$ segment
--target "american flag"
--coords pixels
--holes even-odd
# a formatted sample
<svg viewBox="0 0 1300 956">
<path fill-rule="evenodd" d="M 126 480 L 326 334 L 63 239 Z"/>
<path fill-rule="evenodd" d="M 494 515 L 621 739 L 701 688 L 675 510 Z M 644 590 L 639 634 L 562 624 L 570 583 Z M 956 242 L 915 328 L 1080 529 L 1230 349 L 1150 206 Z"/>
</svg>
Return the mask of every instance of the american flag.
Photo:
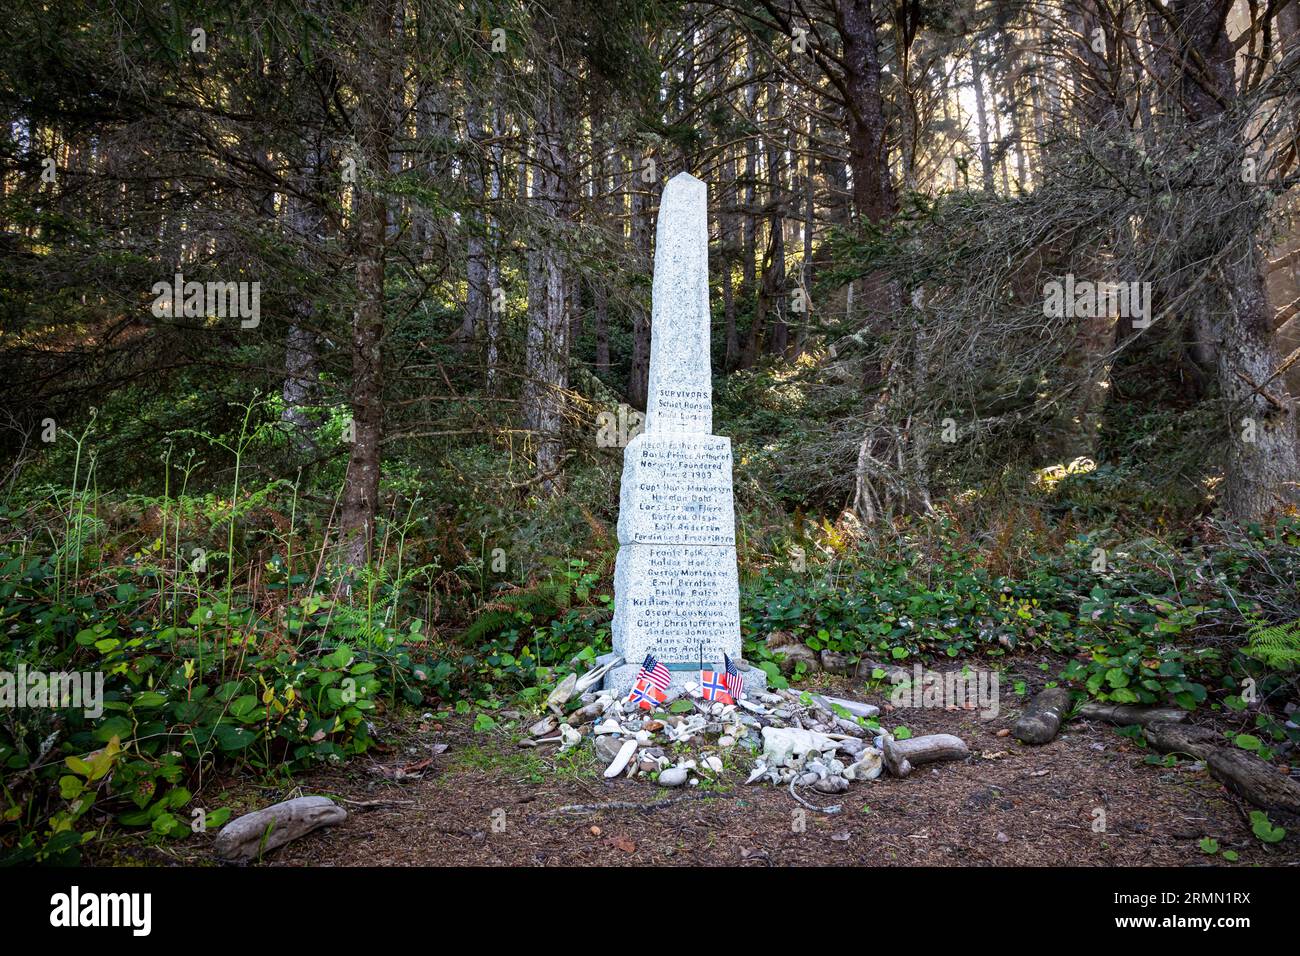
<svg viewBox="0 0 1300 956">
<path fill-rule="evenodd" d="M 725 704 L 733 704 L 734 702 L 728 690 L 728 686 L 721 672 L 701 669 L 701 675 L 702 695 L 706 701 L 716 701 Z"/>
<path fill-rule="evenodd" d="M 634 680 L 638 681 L 644 678 L 662 692 L 666 692 L 671 682 L 671 676 L 667 667 L 655 659 L 652 654 L 648 654 Z"/>
<path fill-rule="evenodd" d="M 628 703 L 645 710 L 653 710 L 656 705 L 663 702 L 666 695 L 647 680 L 643 678 L 637 681 L 628 698 Z"/>
<path fill-rule="evenodd" d="M 736 700 L 740 699 L 743 693 L 744 681 L 734 662 L 724 653 L 725 672 L 724 681 L 730 696 Z"/>
</svg>

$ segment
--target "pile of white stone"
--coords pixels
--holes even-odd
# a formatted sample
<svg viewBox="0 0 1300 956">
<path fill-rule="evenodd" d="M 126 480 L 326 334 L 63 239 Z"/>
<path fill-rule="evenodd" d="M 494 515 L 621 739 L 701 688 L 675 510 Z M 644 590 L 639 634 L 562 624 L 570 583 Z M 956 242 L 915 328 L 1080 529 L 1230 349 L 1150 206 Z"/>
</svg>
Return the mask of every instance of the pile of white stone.
<svg viewBox="0 0 1300 956">
<path fill-rule="evenodd" d="M 728 767 L 751 768 L 746 782 L 808 787 L 826 794 L 843 793 L 853 781 L 875 780 L 887 768 L 897 776 L 906 776 L 914 762 L 965 756 L 965 744 L 947 734 L 901 742 L 864 724 L 880 712 L 871 704 L 817 694 L 780 691 L 743 697 L 737 705 L 706 701 L 698 683 L 691 681 L 672 689 L 653 714 L 608 691 L 594 689 L 603 675 L 603 667 L 580 678 L 572 674 L 547 697 L 550 713 L 532 725 L 521 746 L 559 745 L 560 753 L 588 745 L 606 766 L 604 777 L 646 777 L 665 787 L 692 786 L 721 774 Z M 943 755 L 930 757 L 937 743 Z"/>
</svg>

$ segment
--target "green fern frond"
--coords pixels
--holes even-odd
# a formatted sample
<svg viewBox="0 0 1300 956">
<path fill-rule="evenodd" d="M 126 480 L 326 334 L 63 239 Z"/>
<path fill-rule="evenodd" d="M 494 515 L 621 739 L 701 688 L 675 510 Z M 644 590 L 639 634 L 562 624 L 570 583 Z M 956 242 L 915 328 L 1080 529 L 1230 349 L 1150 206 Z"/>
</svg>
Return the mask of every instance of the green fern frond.
<svg viewBox="0 0 1300 956">
<path fill-rule="evenodd" d="M 518 619 L 520 613 L 529 614 L 535 620 L 547 620 L 555 616 L 571 602 L 571 588 L 567 582 L 557 582 L 553 576 L 518 590 L 497 596 L 491 603 L 484 606 L 478 615 L 461 636 L 461 641 L 468 646 L 476 645 L 486 638 L 497 635 Z"/>
<path fill-rule="evenodd" d="M 505 629 L 515 618 L 515 610 L 495 607 L 482 610 L 461 636 L 461 641 L 468 646 L 476 645 L 489 635 L 494 635 Z"/>
<path fill-rule="evenodd" d="M 1246 654 L 1277 670 L 1290 670 L 1300 666 L 1300 619 L 1285 623 L 1271 625 L 1255 616 L 1247 635 Z"/>
</svg>

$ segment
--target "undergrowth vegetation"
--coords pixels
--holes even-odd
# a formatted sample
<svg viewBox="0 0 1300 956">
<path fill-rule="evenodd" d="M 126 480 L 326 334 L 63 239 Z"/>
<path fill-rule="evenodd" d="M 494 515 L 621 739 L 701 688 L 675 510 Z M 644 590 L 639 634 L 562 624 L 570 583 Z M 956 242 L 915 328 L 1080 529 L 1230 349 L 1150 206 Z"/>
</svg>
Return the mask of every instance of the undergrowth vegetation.
<svg viewBox="0 0 1300 956">
<path fill-rule="evenodd" d="M 0 708 L 0 851 L 7 861 L 69 862 L 97 837 L 125 831 L 159 841 L 184 839 L 227 818 L 218 783 L 238 774 L 279 780 L 367 752 L 407 710 L 473 716 L 476 729 L 493 728 L 507 703 L 539 709 L 545 687 L 609 649 L 618 458 L 599 458 L 574 466 L 572 494 L 548 500 L 512 498 L 496 470 L 499 451 L 486 445 L 416 482 L 403 473 L 386 477 L 386 505 L 373 561 L 360 571 L 338 569 L 328 549 L 334 502 L 323 482 L 267 478 L 249 466 L 276 437 L 262 406 L 248 405 L 227 438 L 177 433 L 172 440 L 209 450 L 209 463 L 165 449 L 163 487 L 157 496 L 103 494 L 85 432 L 66 452 L 67 486 L 41 479 L 11 488 L 0 509 L 0 673 L 28 676 L 10 692 L 52 693 L 60 674 L 101 675 L 103 705 L 92 712 L 74 700 Z M 1014 499 L 996 487 L 953 498 L 932 515 L 864 529 L 847 512 L 815 518 L 762 491 L 775 458 L 759 446 L 779 447 L 790 435 L 761 437 L 764 411 L 736 422 L 742 615 L 746 654 L 778 684 L 809 679 L 805 664 L 781 670 L 766 637 L 781 630 L 813 650 L 871 662 L 979 660 L 1000 669 L 1025 652 L 1054 661 L 1047 676 L 1098 700 L 1241 712 L 1253 722 L 1236 739 L 1266 757 L 1295 736 L 1280 706 L 1294 696 L 1300 655 L 1300 516 L 1285 516 L 1272 525 L 1234 528 L 1184 510 L 1148 531 L 1116 470 L 1068 468 L 1038 475 Z M 224 454 L 227 492 L 197 489 L 195 476 Z"/>
</svg>

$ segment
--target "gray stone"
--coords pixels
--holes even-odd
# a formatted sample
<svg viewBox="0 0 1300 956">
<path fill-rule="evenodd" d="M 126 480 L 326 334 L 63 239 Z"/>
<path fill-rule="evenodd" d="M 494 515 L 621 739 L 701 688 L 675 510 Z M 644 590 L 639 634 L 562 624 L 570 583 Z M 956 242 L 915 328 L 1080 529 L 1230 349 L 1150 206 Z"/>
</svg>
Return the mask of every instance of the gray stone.
<svg viewBox="0 0 1300 956">
<path fill-rule="evenodd" d="M 623 748 L 624 738 L 607 735 L 595 737 L 594 748 L 597 756 L 601 762 L 607 765 L 615 759 Z"/>
<path fill-rule="evenodd" d="M 228 823 L 218 834 L 214 846 L 215 853 L 222 859 L 237 862 L 251 861 L 321 827 L 339 824 L 347 819 L 347 811 L 326 797 L 310 796 L 285 801 L 242 816 Z"/>
<path fill-rule="evenodd" d="M 671 670 L 670 697 L 697 676 L 700 662 L 721 669 L 725 654 L 742 667 L 738 584 L 730 439 L 712 435 L 707 186 L 684 172 L 670 180 L 661 197 L 653 281 L 651 348 L 645 430 L 625 448 L 618 529 L 620 545 L 615 568 L 615 609 L 612 623 L 613 651 L 626 662 L 607 673 L 604 688 L 620 696 L 626 696 L 646 655 L 651 654 Z M 755 693 L 766 687 L 765 673 L 746 670 L 746 691 Z"/>
<path fill-rule="evenodd" d="M 838 776 L 828 776 L 813 783 L 812 787 L 819 792 L 829 794 L 835 794 L 845 792 L 849 787 L 849 781 L 842 777 Z"/>
<path fill-rule="evenodd" d="M 632 545 L 623 545 L 616 556 L 615 575 L 616 608 L 611 627 L 615 648 L 631 666 L 639 666 L 648 652 L 664 663 L 695 663 L 697 667 L 702 653 L 704 662 L 720 664 L 724 653 L 738 660 L 741 646 L 737 565 L 735 548 L 698 545 Z"/>
<path fill-rule="evenodd" d="M 806 672 L 812 673 L 821 670 L 820 658 L 815 651 L 803 644 L 785 644 L 772 651 L 782 672 L 788 674 L 794 671 L 798 662 L 803 662 L 806 666 Z"/>
<path fill-rule="evenodd" d="M 866 749 L 866 742 L 860 738 L 850 737 L 844 740 L 838 741 L 838 745 L 837 749 L 850 756 L 856 758 Z"/>
<path fill-rule="evenodd" d="M 709 296 L 707 185 L 684 171 L 671 179 L 662 193 L 658 219 L 652 289 L 652 334 L 645 430 L 709 434 L 712 430 L 711 348 Z"/>
<path fill-rule="evenodd" d="M 731 439 L 709 435 L 643 433 L 632 440 L 625 448 L 618 523 L 619 544 L 694 544 L 729 547 L 735 545 Z"/>
<path fill-rule="evenodd" d="M 850 675 L 857 665 L 848 655 L 826 649 L 820 652 L 820 662 L 823 669 L 831 673 L 843 675 Z"/>
</svg>

